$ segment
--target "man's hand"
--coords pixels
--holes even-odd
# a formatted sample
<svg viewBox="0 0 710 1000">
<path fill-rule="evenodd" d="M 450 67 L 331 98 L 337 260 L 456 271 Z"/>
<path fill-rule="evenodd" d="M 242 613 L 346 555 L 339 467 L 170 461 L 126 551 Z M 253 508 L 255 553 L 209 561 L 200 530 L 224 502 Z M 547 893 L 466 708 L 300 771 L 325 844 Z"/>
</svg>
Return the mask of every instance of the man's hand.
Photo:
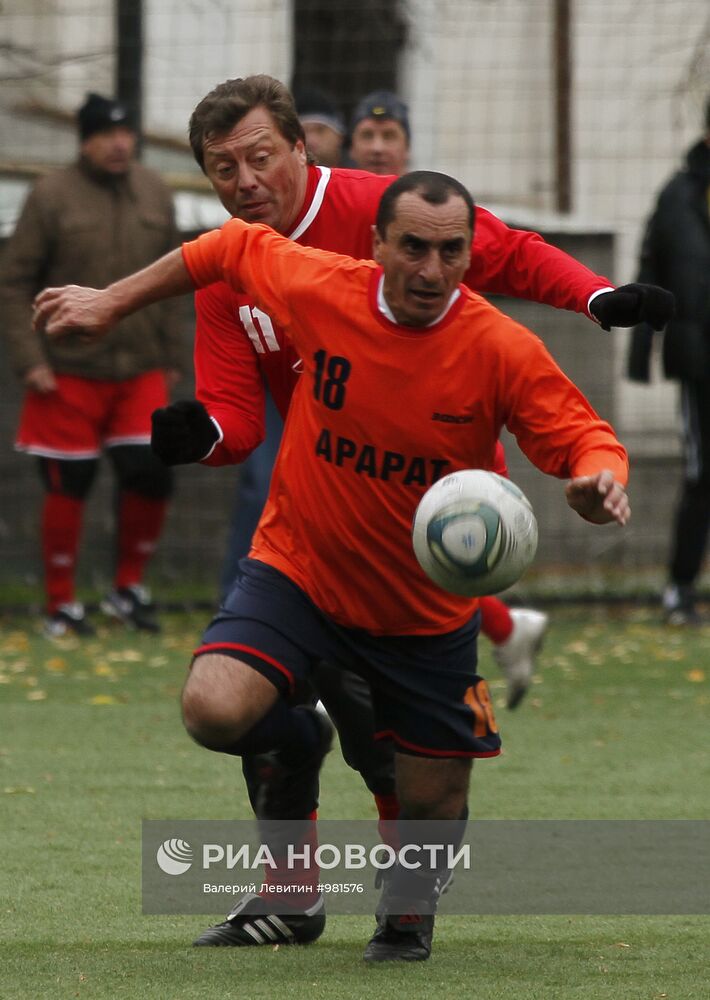
<svg viewBox="0 0 710 1000">
<path fill-rule="evenodd" d="M 44 331 L 49 337 L 57 337 L 76 331 L 90 339 L 98 339 L 107 332 L 119 319 L 113 307 L 109 290 L 102 290 L 72 285 L 62 287 L 45 289 L 34 299 L 33 318 L 33 329 L 38 332 Z"/>
<path fill-rule="evenodd" d="M 672 293 L 656 285 L 633 283 L 619 287 L 612 291 L 601 293 L 594 298 L 589 308 L 604 330 L 608 331 L 613 327 L 630 327 L 646 321 L 654 330 L 662 330 L 673 315 L 675 299 Z"/>
<path fill-rule="evenodd" d="M 202 403 L 196 400 L 182 400 L 163 408 L 155 410 L 152 415 L 152 426 L 151 445 L 153 450 L 166 465 L 184 464 L 199 461 L 207 455 L 219 438 L 219 433 Z"/>
<path fill-rule="evenodd" d="M 42 363 L 31 368 L 24 374 L 23 381 L 26 388 L 44 395 L 48 394 L 56 390 L 57 386 L 56 379 L 52 370 L 48 364 Z"/>
<path fill-rule="evenodd" d="M 566 498 L 570 507 L 587 520 L 596 524 L 604 524 L 614 521 L 623 526 L 628 522 L 631 512 L 626 491 L 609 470 L 603 470 L 595 475 L 576 477 L 567 483 L 565 489 Z"/>
</svg>

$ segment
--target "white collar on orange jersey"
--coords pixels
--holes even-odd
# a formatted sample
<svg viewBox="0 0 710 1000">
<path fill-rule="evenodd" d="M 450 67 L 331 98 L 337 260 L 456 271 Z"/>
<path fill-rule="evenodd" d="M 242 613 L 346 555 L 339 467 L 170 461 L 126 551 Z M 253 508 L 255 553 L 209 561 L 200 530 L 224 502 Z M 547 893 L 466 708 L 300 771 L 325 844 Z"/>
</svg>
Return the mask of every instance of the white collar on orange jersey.
<svg viewBox="0 0 710 1000">
<path fill-rule="evenodd" d="M 377 297 L 377 304 L 380 311 L 387 319 L 393 323 L 398 324 L 384 296 L 384 275 L 382 275 L 378 284 Z M 455 289 L 442 312 L 432 321 L 425 327 L 431 327 L 436 325 L 443 319 L 460 296 L 460 289 Z"/>
</svg>

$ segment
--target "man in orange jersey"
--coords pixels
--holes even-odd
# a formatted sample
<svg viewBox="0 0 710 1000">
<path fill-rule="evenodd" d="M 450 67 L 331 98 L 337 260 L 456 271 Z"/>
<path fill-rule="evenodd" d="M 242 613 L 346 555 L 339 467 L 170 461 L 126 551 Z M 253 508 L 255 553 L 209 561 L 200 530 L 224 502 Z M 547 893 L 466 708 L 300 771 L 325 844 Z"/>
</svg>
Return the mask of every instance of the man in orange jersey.
<svg viewBox="0 0 710 1000">
<path fill-rule="evenodd" d="M 257 75 L 223 82 L 201 100 L 191 116 L 189 134 L 194 155 L 227 211 L 234 217 L 267 224 L 298 243 L 363 259 L 371 255 L 373 225 L 381 194 L 395 177 L 314 165 L 307 160 L 302 127 L 287 89 L 271 76 Z M 195 349 L 196 400 L 178 402 L 160 416 L 160 436 L 153 440 L 167 464 L 198 460 L 209 466 L 242 462 L 258 442 L 268 419 L 263 419 L 263 382 L 284 418 L 299 377 L 299 358 L 275 317 L 263 310 L 253 298 L 220 281 L 197 291 Z M 628 324 L 641 314 L 660 327 L 666 321 L 662 302 L 653 308 L 649 289 L 611 289 L 610 282 L 531 233 L 511 229 L 484 208 L 478 207 L 470 265 L 462 281 L 476 291 L 517 295 L 589 315 L 605 327 Z M 394 763 L 391 745 L 373 741 L 374 723 L 368 683 L 350 671 L 330 669 L 322 664 L 314 686 L 338 732 L 341 751 L 349 766 L 358 771 L 373 796 L 381 822 L 385 824 L 399 811 L 394 790 Z M 510 707 L 522 697 L 531 682 L 534 655 L 545 631 L 547 615 L 525 608 L 510 612 L 498 598 L 488 596 L 480 601 L 481 630 L 494 644 L 494 655 L 506 679 Z M 310 816 L 318 806 L 320 761 L 314 756 L 308 769 L 284 757 L 267 767 L 259 755 L 240 758 L 252 806 L 259 817 Z M 270 939 L 243 933 L 250 914 L 240 902 L 220 926 L 206 930 L 196 944 L 268 944 Z M 230 538 L 230 554 L 246 555 L 262 506 L 251 491 L 236 523 L 240 538 Z M 322 913 L 304 917 L 282 916 L 298 940 L 322 927 Z M 389 106 L 377 103 L 386 116 Z M 255 454 L 264 458 L 263 446 Z"/>
<path fill-rule="evenodd" d="M 472 758 L 498 755 L 501 745 L 484 680 L 476 674 L 477 601 L 443 592 L 422 573 L 410 545 L 411 518 L 424 490 L 445 473 L 468 467 L 492 468 L 499 432 L 506 425 L 530 460 L 547 473 L 566 479 L 567 503 L 591 523 L 627 522 L 630 512 L 624 487 L 628 470 L 625 450 L 535 337 L 460 283 L 470 258 L 474 211 L 469 193 L 456 180 L 433 172 L 414 172 L 399 179 L 383 194 L 377 216 L 373 263 L 296 246 L 267 228 L 234 220 L 104 291 L 72 288 L 45 290 L 36 301 L 36 323 L 51 335 L 75 328 L 102 333 L 122 316 L 151 302 L 220 280 L 247 292 L 286 330 L 303 362 L 304 372 L 294 394 L 268 501 L 239 583 L 205 633 L 183 692 L 183 720 L 193 738 L 210 749 L 236 755 L 277 751 L 303 761 L 318 751 L 324 736 L 311 709 L 289 704 L 288 696 L 321 659 L 361 671 L 372 687 L 378 737 L 395 743 L 397 792 L 403 819 L 459 820 L 464 815 Z M 369 962 L 428 959 L 442 870 L 435 861 L 417 876 L 415 897 L 408 873 L 395 867 L 378 908 L 377 928 L 364 953 Z M 433 418 L 443 412 L 467 418 L 450 424 Z"/>
</svg>

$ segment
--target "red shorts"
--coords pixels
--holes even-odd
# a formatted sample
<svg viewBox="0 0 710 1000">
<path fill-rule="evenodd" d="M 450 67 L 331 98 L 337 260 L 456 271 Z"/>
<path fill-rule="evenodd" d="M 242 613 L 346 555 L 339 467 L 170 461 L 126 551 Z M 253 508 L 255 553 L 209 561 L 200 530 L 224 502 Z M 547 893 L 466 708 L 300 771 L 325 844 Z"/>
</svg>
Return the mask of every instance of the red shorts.
<svg viewBox="0 0 710 1000">
<path fill-rule="evenodd" d="M 164 371 L 157 370 L 116 382 L 90 379 L 71 375 L 56 374 L 57 390 L 46 394 L 30 390 L 25 394 L 15 446 L 18 451 L 49 458 L 74 460 L 97 458 L 106 447 L 130 444 L 149 444 L 151 435 L 151 414 L 157 408 L 167 405 L 168 395 Z"/>
</svg>

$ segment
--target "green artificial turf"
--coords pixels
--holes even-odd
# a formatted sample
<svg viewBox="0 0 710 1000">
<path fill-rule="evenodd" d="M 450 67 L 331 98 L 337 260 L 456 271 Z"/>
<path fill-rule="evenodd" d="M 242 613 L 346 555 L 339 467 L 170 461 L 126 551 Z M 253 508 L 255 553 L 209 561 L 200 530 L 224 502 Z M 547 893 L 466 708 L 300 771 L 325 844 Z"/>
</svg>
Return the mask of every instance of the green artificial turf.
<svg viewBox="0 0 710 1000">
<path fill-rule="evenodd" d="M 189 944 L 211 918 L 142 916 L 140 900 L 140 822 L 142 818 L 223 819 L 250 814 L 237 761 L 193 746 L 181 727 L 177 700 L 190 653 L 205 621 L 205 615 L 164 616 L 165 632 L 156 639 L 108 627 L 95 640 L 50 642 L 38 636 L 30 619 L 0 622 L 0 825 L 3 831 L 0 870 L 0 998 L 292 998 L 495 998 L 499 1000 L 706 998 L 710 918 L 695 916 L 448 916 L 438 919 L 433 956 L 429 963 L 369 968 L 362 961 L 362 950 L 373 926 L 372 918 L 331 916 L 323 938 L 311 947 L 197 950 Z M 506 751 L 500 758 L 475 764 L 470 803 L 473 818 L 710 819 L 709 786 L 710 629 L 668 631 L 647 612 L 607 614 L 575 609 L 555 612 L 535 686 L 516 713 L 497 708 Z M 335 751 L 325 761 L 321 813 L 323 818 L 370 818 L 372 799 Z M 489 677 L 495 704 L 502 702 L 504 689 L 483 641 L 480 671 Z"/>
</svg>

